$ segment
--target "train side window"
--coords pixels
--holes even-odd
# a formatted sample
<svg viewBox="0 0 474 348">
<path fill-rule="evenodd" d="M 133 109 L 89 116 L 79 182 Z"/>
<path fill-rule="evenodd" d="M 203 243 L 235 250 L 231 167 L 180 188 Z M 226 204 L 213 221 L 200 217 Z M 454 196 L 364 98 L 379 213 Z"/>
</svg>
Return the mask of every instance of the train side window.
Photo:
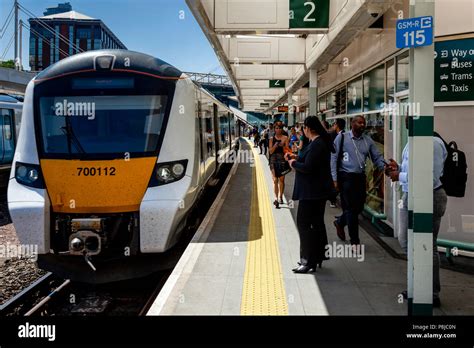
<svg viewBox="0 0 474 348">
<path fill-rule="evenodd" d="M 215 155 L 215 144 L 214 113 L 213 104 L 211 100 L 204 95 L 201 104 L 201 110 L 200 114 L 201 122 L 201 129 L 203 142 L 203 151 L 204 155 L 203 160 L 206 160 L 211 157 Z"/>
<path fill-rule="evenodd" d="M 226 149 L 228 148 L 230 143 L 229 136 L 229 114 L 226 110 L 226 109 L 219 105 L 218 110 L 218 114 L 219 134 L 220 150 Z"/>
<path fill-rule="evenodd" d="M 198 127 L 199 136 L 200 152 L 200 157 L 201 161 L 204 161 L 206 157 L 205 158 L 205 153 L 203 135 L 203 126 L 201 120 L 201 101 L 197 100 L 196 105 L 196 111 Z M 199 98 L 199 92 L 197 92 L 195 97 Z"/>
<path fill-rule="evenodd" d="M 4 136 L 5 140 L 11 140 L 12 138 L 12 120 L 13 110 L 7 109 L 1 109 L 1 114 L 3 118 L 4 128 Z"/>
<path fill-rule="evenodd" d="M 212 114 L 210 113 L 205 113 L 203 121 L 204 131 L 204 137 L 206 145 L 207 153 L 207 158 L 214 156 L 215 156 L 215 140 L 213 123 Z"/>
</svg>

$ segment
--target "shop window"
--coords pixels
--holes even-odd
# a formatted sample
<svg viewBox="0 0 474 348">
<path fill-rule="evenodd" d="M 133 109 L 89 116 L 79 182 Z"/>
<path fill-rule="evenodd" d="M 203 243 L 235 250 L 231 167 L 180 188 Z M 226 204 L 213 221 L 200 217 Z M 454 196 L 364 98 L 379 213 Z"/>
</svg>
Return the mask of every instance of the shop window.
<svg viewBox="0 0 474 348">
<path fill-rule="evenodd" d="M 346 114 L 346 95 L 347 91 L 346 87 L 344 87 L 334 92 L 336 93 L 335 94 L 335 109 L 336 115 L 341 115 Z"/>
<path fill-rule="evenodd" d="M 347 85 L 347 114 L 354 114 L 361 113 L 362 109 L 362 78 L 360 77 L 351 81 Z"/>
<path fill-rule="evenodd" d="M 384 99 L 385 95 L 384 90 L 385 79 L 384 76 L 385 72 L 385 68 L 383 64 L 365 74 L 363 78 L 363 105 L 364 112 L 368 111 L 372 111 L 379 110 L 383 108 Z"/>
<path fill-rule="evenodd" d="M 403 91 L 409 89 L 409 52 L 407 51 L 397 57 L 397 92 Z"/>
<path fill-rule="evenodd" d="M 327 110 L 327 108 L 326 97 L 324 96 L 325 97 L 321 97 L 318 102 L 319 107 L 318 108 L 318 112 L 323 112 Z"/>
<path fill-rule="evenodd" d="M 389 61 L 388 61 L 386 65 L 386 100 L 385 100 L 387 104 L 396 102 L 395 101 L 395 63 L 393 59 Z"/>
<path fill-rule="evenodd" d="M 367 196 L 366 203 L 368 206 L 377 212 L 384 213 L 384 172 L 375 167 L 371 160 L 367 160 L 366 173 L 367 178 L 366 185 Z M 384 156 L 384 119 L 382 114 L 378 113 L 376 114 L 366 115 L 366 134 L 371 137 L 380 153 Z"/>
</svg>

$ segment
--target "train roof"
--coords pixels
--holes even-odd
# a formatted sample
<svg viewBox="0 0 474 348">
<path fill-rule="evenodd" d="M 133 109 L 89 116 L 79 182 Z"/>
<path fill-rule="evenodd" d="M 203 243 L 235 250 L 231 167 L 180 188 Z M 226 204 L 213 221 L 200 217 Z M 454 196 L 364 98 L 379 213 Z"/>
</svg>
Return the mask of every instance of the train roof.
<svg viewBox="0 0 474 348">
<path fill-rule="evenodd" d="M 181 71 L 168 63 L 152 56 L 137 52 L 126 50 L 99 50 L 89 51 L 71 56 L 60 61 L 50 66 L 38 74 L 35 79 L 38 80 L 45 80 L 81 71 L 83 72 L 96 70 L 96 58 L 103 56 L 114 56 L 112 71 L 116 70 L 127 71 L 137 71 L 154 75 L 161 77 L 173 79 L 178 79 L 182 75 Z"/>
</svg>

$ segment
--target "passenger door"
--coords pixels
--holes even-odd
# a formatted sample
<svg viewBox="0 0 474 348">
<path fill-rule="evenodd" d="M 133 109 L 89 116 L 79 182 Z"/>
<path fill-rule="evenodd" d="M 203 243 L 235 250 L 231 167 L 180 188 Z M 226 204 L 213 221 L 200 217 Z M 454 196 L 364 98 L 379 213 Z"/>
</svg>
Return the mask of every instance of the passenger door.
<svg viewBox="0 0 474 348">
<path fill-rule="evenodd" d="M 13 159 L 15 147 L 14 139 L 13 126 L 13 121 L 14 111 L 10 109 L 1 109 L 1 115 L 2 141 L 2 159 L 1 164 L 11 164 Z"/>
<path fill-rule="evenodd" d="M 14 147 L 12 131 L 13 110 L 9 109 L 0 109 L 0 134 L 1 138 L 0 145 L 0 165 L 4 166 L 3 165 L 11 163 L 13 157 Z"/>
</svg>

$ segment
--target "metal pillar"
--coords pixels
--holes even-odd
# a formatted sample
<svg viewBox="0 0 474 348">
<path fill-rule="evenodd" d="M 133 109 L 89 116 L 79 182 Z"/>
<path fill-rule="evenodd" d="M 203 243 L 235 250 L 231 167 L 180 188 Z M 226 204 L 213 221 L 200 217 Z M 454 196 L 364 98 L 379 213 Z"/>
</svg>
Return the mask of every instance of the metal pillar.
<svg viewBox="0 0 474 348">
<path fill-rule="evenodd" d="M 18 52 L 19 54 L 18 39 L 18 31 L 19 27 L 18 16 L 18 1 L 16 0 L 14 2 L 14 57 L 15 67 L 18 71 L 21 64 L 19 64 L 19 57 Z"/>
<path fill-rule="evenodd" d="M 22 31 L 23 23 L 21 19 L 19 21 L 19 61 L 18 68 L 19 70 L 23 70 L 22 61 Z"/>
<path fill-rule="evenodd" d="M 288 126 L 292 125 L 294 126 L 296 122 L 295 121 L 295 114 L 293 104 L 293 95 L 294 94 L 290 93 L 288 95 Z"/>
<path fill-rule="evenodd" d="M 317 116 L 318 112 L 318 94 L 317 81 L 318 77 L 317 72 L 315 69 L 310 69 L 309 73 L 310 73 L 309 95 L 309 115 L 312 116 Z"/>
<path fill-rule="evenodd" d="M 433 144 L 434 116 L 434 49 L 434 45 L 410 49 L 410 105 L 409 132 L 409 160 L 408 241 L 408 314 L 419 315 L 432 315 L 433 273 Z M 434 16 L 434 0 L 410 0 L 410 17 Z M 414 115 L 414 111 L 419 103 L 420 115 Z"/>
</svg>

